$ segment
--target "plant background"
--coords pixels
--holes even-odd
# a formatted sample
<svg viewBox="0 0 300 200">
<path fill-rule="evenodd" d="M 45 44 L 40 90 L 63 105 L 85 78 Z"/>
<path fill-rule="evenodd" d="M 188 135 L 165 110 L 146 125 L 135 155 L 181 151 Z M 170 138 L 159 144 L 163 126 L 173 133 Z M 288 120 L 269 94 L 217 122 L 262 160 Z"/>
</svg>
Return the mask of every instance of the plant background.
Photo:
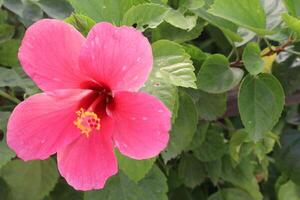
<svg viewBox="0 0 300 200">
<path fill-rule="evenodd" d="M 300 52 L 300 0 L 294 0 L 56 0 L 0 0 L 1 9 L 0 14 L 0 200 L 57 200 L 62 199 L 83 200 L 200 200 L 204 199 L 215 200 L 300 200 L 300 117 L 299 112 L 300 92 Z M 17 53 L 26 28 L 36 21 L 43 18 L 55 18 L 64 20 L 74 26 L 85 35 L 96 22 L 105 21 L 118 25 L 134 26 L 146 35 L 153 46 L 154 66 L 151 75 L 142 90 L 158 97 L 172 110 L 172 128 L 169 146 L 158 157 L 149 160 L 137 161 L 121 156 L 117 151 L 120 173 L 110 179 L 103 190 L 84 192 L 73 190 L 58 173 L 55 156 L 45 161 L 34 161 L 24 162 L 16 157 L 15 153 L 7 147 L 5 139 L 7 120 L 14 107 L 25 98 L 40 91 L 22 70 L 18 61 Z"/>
</svg>

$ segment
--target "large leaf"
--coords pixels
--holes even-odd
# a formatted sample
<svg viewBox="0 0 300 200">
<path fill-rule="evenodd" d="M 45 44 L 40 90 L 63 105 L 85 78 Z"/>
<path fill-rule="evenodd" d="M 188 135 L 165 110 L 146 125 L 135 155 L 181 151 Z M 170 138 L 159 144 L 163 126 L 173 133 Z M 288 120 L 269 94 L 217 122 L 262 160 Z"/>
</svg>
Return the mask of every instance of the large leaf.
<svg viewBox="0 0 300 200">
<path fill-rule="evenodd" d="M 240 42 L 242 41 L 242 38 L 237 34 L 238 26 L 229 21 L 219 17 L 213 15 L 208 12 L 207 11 L 205 8 L 201 8 L 191 11 L 203 19 L 207 21 L 211 24 L 221 29 L 225 35 L 233 41 Z"/>
<path fill-rule="evenodd" d="M 227 145 L 225 144 L 224 140 L 223 130 L 219 127 L 215 125 L 211 125 L 207 131 L 206 136 L 204 141 L 200 147 L 193 150 L 193 152 L 198 159 L 205 162 L 213 161 L 219 159 L 225 154 L 227 149 Z"/>
<path fill-rule="evenodd" d="M 216 54 L 208 57 L 206 61 L 203 64 L 197 76 L 197 85 L 200 89 L 209 93 L 223 93 L 230 90 L 238 85 L 241 80 L 243 76 L 243 70 L 242 70 L 238 68 L 230 68 L 228 59 L 224 56 L 220 54 Z"/>
<path fill-rule="evenodd" d="M 43 11 L 53 18 L 63 19 L 67 17 L 72 13 L 73 9 L 71 5 L 69 4 L 67 0 L 54 0 L 56 1 L 50 0 L 40 0 L 37 2 L 40 7 L 41 7 Z"/>
<path fill-rule="evenodd" d="M 145 177 L 145 176 L 149 171 L 152 167 L 156 159 L 155 158 L 144 160 L 135 160 L 128 157 L 121 155 L 118 151 L 117 153 L 118 163 L 119 169 L 120 169 L 132 180 L 136 182 L 137 182 L 143 178 Z"/>
<path fill-rule="evenodd" d="M 288 10 L 291 15 L 296 17 L 300 17 L 300 1 L 296 0 L 283 0 L 284 3 Z"/>
<path fill-rule="evenodd" d="M 30 161 L 26 162 L 19 160 L 15 160 L 10 162 L 1 169 L 0 175 L 6 182 L 10 187 L 11 190 L 9 194 L 9 199 L 14 200 L 40 200 L 51 191 L 54 187 L 56 183 L 58 178 L 58 174 L 56 164 L 53 159 L 49 159 L 44 161 Z"/>
<path fill-rule="evenodd" d="M 284 132 L 282 136 L 280 141 L 281 145 L 281 149 L 280 147 L 277 148 L 275 156 L 276 160 L 276 164 L 280 170 L 281 171 L 288 177 L 297 184 L 300 184 L 300 162 L 298 158 L 299 158 L 300 154 L 300 132 L 295 130 L 289 130 L 285 132 Z"/>
<path fill-rule="evenodd" d="M 204 181 L 205 177 L 204 165 L 192 155 L 188 154 L 185 154 L 181 159 L 179 165 L 178 173 L 180 178 L 182 179 L 184 183 L 187 187 L 194 188 L 198 185 L 199 185 Z"/>
<path fill-rule="evenodd" d="M 232 0 L 215 0 L 215 1 L 210 10 L 210 12 L 214 15 L 225 19 L 237 24 L 238 25 L 249 29 L 261 35 L 267 34 L 271 32 L 266 30 L 266 15 L 264 10 L 260 2 L 260 0 L 238 0 L 240 1 Z"/>
<path fill-rule="evenodd" d="M 183 150 L 185 150 L 192 141 L 195 131 L 196 133 L 197 121 L 197 115 L 196 108 L 193 101 L 189 95 L 183 92 L 179 92 L 179 106 L 178 115 L 172 127 L 171 133 L 170 134 L 170 138 L 168 146 L 165 151 L 162 152 L 162 156 L 165 162 L 175 157 L 180 154 Z"/>
<path fill-rule="evenodd" d="M 143 179 L 137 184 L 132 181 L 121 172 L 117 175 L 109 179 L 104 189 L 95 191 L 86 192 L 83 199 L 88 200 L 102 199 L 109 200 L 141 200 L 139 199 L 148 200 L 158 199 L 163 200 L 167 200 L 166 191 L 167 193 L 168 188 L 166 183 L 166 179 L 160 170 L 156 167 L 154 167 L 147 176 Z"/>
<path fill-rule="evenodd" d="M 220 117 L 225 113 L 227 105 L 227 97 L 226 93 L 216 94 L 211 94 L 206 92 L 198 91 L 198 95 L 199 95 L 196 102 L 195 103 L 197 107 L 199 117 L 206 120 L 215 120 Z"/>
<path fill-rule="evenodd" d="M 249 133 L 250 138 L 256 141 L 260 139 L 269 131 L 270 131 L 277 122 L 278 121 L 284 106 L 284 92 L 282 86 L 276 78 L 270 74 L 261 74 L 257 76 L 248 75 L 243 81 L 240 87 L 238 98 L 238 103 L 240 115 L 247 132 Z"/>
<path fill-rule="evenodd" d="M 195 70 L 189 55 L 185 51 L 179 44 L 166 40 L 162 40 L 155 42 L 152 46 L 153 50 L 154 62 L 154 69 L 156 69 L 155 76 L 161 78 L 170 83 L 176 86 L 189 87 L 196 88 L 196 83 L 195 85 L 196 78 L 194 73 L 194 69 Z"/>
<path fill-rule="evenodd" d="M 243 53 L 243 60 L 246 68 L 249 72 L 250 74 L 254 75 L 258 74 L 263 71 L 264 66 L 264 62 L 261 57 L 261 52 L 259 47 L 257 43 L 251 42 L 253 43 L 248 43 Z"/>
<path fill-rule="evenodd" d="M 176 10 L 170 10 L 167 15 L 165 19 L 165 21 L 174 26 L 178 28 L 186 30 L 190 30 L 196 26 L 198 16 L 184 16 L 180 11 Z"/>
<path fill-rule="evenodd" d="M 14 36 L 15 30 L 14 26 L 7 24 L 1 24 L 0 27 L 0 42 L 3 42 L 7 40 L 12 38 Z"/>
<path fill-rule="evenodd" d="M 224 180 L 229 182 L 236 186 L 241 188 L 248 192 L 253 198 L 253 199 L 262 200 L 262 195 L 259 190 L 259 186 L 255 177 L 253 173 L 254 173 L 254 166 L 249 158 L 247 158 L 241 161 L 239 165 L 234 168 L 232 167 L 230 159 L 228 156 L 224 156 L 222 160 L 222 173 L 221 175 Z"/>
<path fill-rule="evenodd" d="M 159 24 L 163 22 L 169 11 L 170 10 L 166 7 L 158 4 L 154 4 L 149 3 L 145 4 L 141 4 L 136 6 L 134 6 L 128 10 L 124 16 L 122 23 L 122 24 L 130 26 L 132 25 L 136 25 L 138 29 L 142 31 L 148 28 L 156 28 Z"/>
<path fill-rule="evenodd" d="M 116 25 L 121 25 L 122 20 L 124 15 L 126 11 L 134 5 L 144 2 L 143 0 L 113 0 L 115 1 L 107 0 L 84 0 L 86 1 L 78 0 L 69 0 L 69 1 L 72 5 L 77 13 L 83 14 L 91 18 L 97 22 L 100 22 L 105 21 L 110 22 Z"/>
</svg>

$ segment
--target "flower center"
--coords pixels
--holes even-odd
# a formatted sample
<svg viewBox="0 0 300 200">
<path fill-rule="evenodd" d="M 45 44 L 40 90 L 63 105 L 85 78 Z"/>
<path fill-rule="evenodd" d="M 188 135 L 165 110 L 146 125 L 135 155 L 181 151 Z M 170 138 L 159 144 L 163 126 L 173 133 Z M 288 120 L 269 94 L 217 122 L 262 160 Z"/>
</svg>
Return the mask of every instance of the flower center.
<svg viewBox="0 0 300 200">
<path fill-rule="evenodd" d="M 94 129 L 95 130 L 100 130 L 101 125 L 100 124 L 100 119 L 97 115 L 97 114 L 91 111 L 86 111 L 82 108 L 76 112 L 77 116 L 77 118 L 74 122 L 75 126 L 79 129 L 80 129 L 81 133 L 88 137 L 90 136 L 90 132 Z"/>
</svg>

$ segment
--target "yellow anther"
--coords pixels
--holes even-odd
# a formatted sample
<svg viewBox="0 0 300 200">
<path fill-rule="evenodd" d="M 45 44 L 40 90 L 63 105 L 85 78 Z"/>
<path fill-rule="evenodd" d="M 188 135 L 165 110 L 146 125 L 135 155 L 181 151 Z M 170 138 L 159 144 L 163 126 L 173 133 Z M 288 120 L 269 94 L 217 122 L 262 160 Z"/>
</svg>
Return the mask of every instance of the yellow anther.
<svg viewBox="0 0 300 200">
<path fill-rule="evenodd" d="M 87 136 L 88 137 L 90 136 L 90 132 L 94 129 L 96 130 L 100 130 L 101 125 L 100 124 L 100 119 L 97 115 L 97 114 L 91 111 L 85 111 L 82 107 L 80 110 L 76 111 L 77 117 L 77 118 L 74 122 L 75 126 L 80 129 L 81 133 Z"/>
</svg>

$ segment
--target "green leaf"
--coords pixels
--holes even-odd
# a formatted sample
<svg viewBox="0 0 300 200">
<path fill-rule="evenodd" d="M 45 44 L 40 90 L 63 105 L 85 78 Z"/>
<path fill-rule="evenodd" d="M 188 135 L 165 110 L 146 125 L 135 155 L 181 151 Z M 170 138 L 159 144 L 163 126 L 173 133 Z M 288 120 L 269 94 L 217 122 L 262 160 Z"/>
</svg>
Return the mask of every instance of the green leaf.
<svg viewBox="0 0 300 200">
<path fill-rule="evenodd" d="M 0 156 L 1 154 L 0 161 L 0 169 L 14 157 L 15 157 L 16 154 L 8 147 L 5 140 L 1 141 L 0 142 Z"/>
<path fill-rule="evenodd" d="M 240 189 L 236 188 L 227 188 L 225 189 L 220 190 L 216 193 L 215 193 L 208 198 L 208 200 L 253 200 L 253 198 L 246 192 Z"/>
<path fill-rule="evenodd" d="M 145 176 L 151 169 L 156 159 L 156 158 L 149 159 L 145 160 L 135 160 L 128 157 L 121 155 L 117 150 L 116 154 L 118 159 L 118 163 L 119 169 L 120 169 L 132 180 L 136 182 L 140 181 L 141 179 L 145 177 Z"/>
<path fill-rule="evenodd" d="M 117 175 L 113 177 L 108 180 L 104 189 L 100 190 L 96 190 L 85 193 L 84 198 L 86 200 L 104 199 L 107 200 L 151 200 L 155 199 L 168 200 L 166 195 L 168 188 L 166 183 L 166 179 L 158 167 L 154 167 L 147 176 L 143 179 L 137 184 L 132 181 L 121 172 Z"/>
<path fill-rule="evenodd" d="M 227 95 L 226 93 L 216 94 L 212 94 L 205 92 L 203 92 L 199 90 L 199 92 L 198 90 L 199 95 L 198 99 L 195 104 L 196 104 L 198 112 L 199 117 L 206 120 L 215 120 L 220 117 L 225 113 L 227 105 Z"/>
<path fill-rule="evenodd" d="M 270 131 L 277 122 L 278 121 L 284 106 L 284 92 L 282 87 L 278 80 L 274 76 L 270 74 L 261 74 L 257 76 L 248 75 L 243 81 L 240 87 L 238 98 L 238 106 L 242 121 L 249 135 L 252 140 L 257 141 L 262 138 L 269 131 Z"/>
<path fill-rule="evenodd" d="M 185 150 L 192 141 L 194 135 L 196 131 L 197 123 L 197 115 L 196 108 L 193 101 L 189 95 L 184 92 L 180 92 L 179 95 L 179 106 L 178 115 L 172 127 L 171 133 L 170 134 L 170 138 L 168 146 L 165 151 L 162 152 L 162 156 L 165 162 L 166 162 L 180 154 L 183 150 Z"/>
<path fill-rule="evenodd" d="M 9 199 L 18 200 L 37 200 L 41 199 L 49 193 L 54 187 L 57 181 L 59 175 L 57 171 L 56 164 L 53 159 L 49 159 L 44 161 L 30 161 L 26 162 L 19 160 L 14 160 L 10 162 L 2 168 L 0 172 L 0 176 L 4 179 L 9 186 L 11 190 L 9 195 Z"/>
<path fill-rule="evenodd" d="M 277 148 L 275 152 L 276 152 L 275 156 L 276 162 L 276 164 L 280 171 L 284 173 L 287 177 L 297 184 L 300 184 L 300 164 L 299 159 L 300 153 L 299 148 L 300 150 L 300 132 L 296 130 L 288 130 L 283 133 L 280 140 L 281 148 Z"/>
<path fill-rule="evenodd" d="M 283 0 L 284 3 L 290 14 L 295 17 L 300 17 L 300 2 L 297 0 Z"/>
<path fill-rule="evenodd" d="M 9 112 L 0 112 L 0 131 L 3 130 L 1 131 L 6 132 L 6 128 L 8 119 L 11 113 Z"/>
<path fill-rule="evenodd" d="M 137 28 L 138 29 L 142 31 L 148 28 L 155 28 L 160 24 L 161 24 L 167 15 L 169 11 L 170 10 L 166 7 L 158 4 L 154 4 L 149 3 L 145 4 L 141 4 L 136 6 L 131 7 L 125 14 L 123 19 L 122 24 L 130 26 L 136 24 Z"/>
<path fill-rule="evenodd" d="M 199 148 L 193 150 L 194 155 L 200 160 L 204 162 L 214 161 L 215 160 L 219 159 L 225 154 L 227 150 L 227 146 L 224 141 L 223 130 L 219 127 L 215 125 L 211 125 L 207 131 L 206 135 L 205 140 Z"/>
<path fill-rule="evenodd" d="M 155 42 L 152 46 L 153 50 L 154 62 L 154 69 L 156 69 L 155 77 L 161 78 L 170 83 L 176 86 L 189 87 L 196 88 L 196 83 L 195 85 L 196 78 L 194 73 L 194 69 L 195 70 L 189 55 L 185 51 L 179 44 L 166 40 L 162 40 Z"/>
<path fill-rule="evenodd" d="M 205 5 L 205 1 L 203 0 L 179 0 L 179 6 L 181 7 L 185 7 L 185 8 L 193 10 L 196 9 L 203 7 Z"/>
<path fill-rule="evenodd" d="M 155 69 L 153 69 L 146 83 L 145 84 L 141 89 L 141 90 L 159 98 L 170 110 L 172 113 L 172 117 L 174 117 L 174 113 L 172 112 L 176 110 L 175 104 L 178 97 L 178 92 L 177 87 L 168 83 L 163 79 L 155 76 L 157 70 Z"/>
<path fill-rule="evenodd" d="M 300 186 L 298 185 L 297 185 L 291 181 L 288 181 L 288 182 L 280 186 L 278 193 L 278 200 L 300 200 Z"/>
<path fill-rule="evenodd" d="M 203 19 L 207 21 L 214 26 L 215 26 L 221 29 L 225 35 L 233 41 L 240 42 L 242 41 L 242 39 L 237 33 L 238 26 L 229 21 L 219 17 L 213 15 L 208 12 L 207 11 L 206 9 L 202 8 L 199 9 L 191 11 Z"/>
<path fill-rule="evenodd" d="M 74 8 L 77 13 L 85 15 L 97 22 L 101 22 L 106 21 L 112 23 L 116 25 L 121 25 L 122 20 L 124 15 L 126 11 L 134 5 L 144 2 L 144 0 L 116 0 L 112 1 L 108 0 L 84 0 L 86 1 L 78 0 L 69 0 L 69 1 Z"/>
<path fill-rule="evenodd" d="M 203 163 L 205 164 L 205 169 L 207 173 L 207 175 L 211 180 L 215 186 L 218 185 L 218 182 L 221 176 L 222 170 L 222 164 L 221 160 L 216 160 L 212 161 Z"/>
<path fill-rule="evenodd" d="M 248 43 L 243 53 L 243 60 L 246 68 L 250 74 L 255 75 L 256 75 L 262 72 L 264 68 L 264 62 L 261 57 L 261 51 L 257 43 L 251 42 L 252 43 Z"/>
<path fill-rule="evenodd" d="M 174 26 L 181 29 L 188 30 L 192 30 L 196 25 L 198 16 L 184 16 L 180 11 L 171 9 L 173 10 L 170 10 L 165 18 L 165 21 Z"/>
<path fill-rule="evenodd" d="M 249 134 L 242 129 L 233 133 L 233 134 L 230 140 L 229 145 L 229 152 L 231 157 L 235 162 L 239 162 L 240 158 L 240 153 L 242 145 L 246 140 Z"/>
<path fill-rule="evenodd" d="M 18 40 L 10 39 L 12 40 L 8 40 L 2 43 L 0 43 L 0 65 L 9 66 L 18 66 L 19 64 L 17 55 L 20 44 L 20 41 Z"/>
<path fill-rule="evenodd" d="M 179 165 L 178 173 L 179 177 L 183 180 L 184 183 L 187 187 L 194 188 L 199 185 L 205 180 L 205 176 L 204 165 L 192 155 L 188 154 L 184 154 L 184 155 L 181 159 Z"/>
<path fill-rule="evenodd" d="M 160 169 L 156 166 L 155 165 L 149 173 L 148 173 L 146 177 L 139 182 L 139 186 L 142 188 L 143 192 L 143 200 L 166 200 L 168 199 L 167 195 L 168 189 L 167 180 L 165 176 Z"/>
<path fill-rule="evenodd" d="M 186 151 L 197 149 L 202 145 L 205 140 L 206 134 L 208 129 L 210 125 L 210 123 L 206 121 L 200 121 L 198 124 L 196 132 L 194 135 L 193 139 L 191 143 L 186 149 Z"/>
<path fill-rule="evenodd" d="M 152 41 L 158 41 L 156 40 L 166 39 L 171 40 L 176 42 L 181 43 L 192 40 L 198 38 L 201 33 L 202 32 L 204 27 L 206 24 L 204 21 L 200 20 L 198 20 L 196 25 L 193 29 L 189 31 L 180 29 L 181 28 L 177 28 L 168 23 L 164 22 L 159 25 L 156 29 L 153 29 L 152 34 Z"/>
<path fill-rule="evenodd" d="M 0 67 L 0 87 L 8 86 L 13 87 L 22 85 L 22 81 L 20 77 L 13 69 L 9 69 Z"/>
<path fill-rule="evenodd" d="M 83 200 L 83 195 L 84 193 L 80 191 L 77 191 L 69 185 L 68 184 L 64 179 L 60 179 L 53 190 L 50 193 L 44 200 Z"/>
<path fill-rule="evenodd" d="M 266 15 L 264 10 L 259 0 L 238 0 L 240 1 L 232 0 L 215 0 L 215 1 L 211 8 L 209 12 L 216 16 L 223 18 L 232 22 L 240 26 L 244 27 L 253 31 L 261 35 L 269 34 L 271 32 L 266 29 Z"/>
<path fill-rule="evenodd" d="M 242 70 L 238 68 L 230 68 L 228 59 L 224 56 L 220 54 L 216 54 L 214 55 L 210 55 L 207 59 L 203 64 L 197 76 L 197 84 L 198 88 L 209 93 L 223 93 L 232 89 L 238 85 L 241 80 L 243 76 L 243 70 Z"/>
<path fill-rule="evenodd" d="M 14 36 L 15 30 L 14 26 L 7 24 L 1 24 L 0 27 L 0 42 L 2 42 L 10 39 Z"/>
<path fill-rule="evenodd" d="M 54 0 L 56 1 L 50 0 L 38 0 L 37 4 L 41 7 L 44 12 L 52 18 L 63 19 L 67 17 L 72 13 L 73 9 L 71 5 L 69 4 L 67 0 Z"/>
<path fill-rule="evenodd" d="M 259 186 L 255 177 L 253 174 L 254 168 L 254 166 L 249 158 L 243 159 L 240 163 L 239 165 L 234 168 L 232 167 L 230 159 L 228 156 L 224 156 L 222 160 L 222 172 L 221 176 L 224 180 L 229 182 L 236 186 L 241 188 L 248 192 L 252 197 L 253 199 L 262 200 L 262 194 L 260 193 Z"/>
<path fill-rule="evenodd" d="M 290 29 L 296 34 L 298 40 L 300 37 L 300 20 L 298 18 L 291 16 L 286 13 L 282 14 L 282 16 L 283 20 Z"/>
<path fill-rule="evenodd" d="M 205 53 L 199 48 L 193 45 L 189 44 L 184 44 L 182 45 L 186 52 L 187 53 L 190 55 L 192 60 L 195 67 L 199 67 L 200 69 L 200 67 L 206 59 L 207 58 L 207 54 Z"/>
<path fill-rule="evenodd" d="M 66 22 L 72 25 L 80 32 L 85 36 L 87 36 L 89 32 L 96 23 L 95 21 L 88 17 L 83 15 L 77 14 L 72 14 L 71 16 L 65 19 Z"/>
</svg>

